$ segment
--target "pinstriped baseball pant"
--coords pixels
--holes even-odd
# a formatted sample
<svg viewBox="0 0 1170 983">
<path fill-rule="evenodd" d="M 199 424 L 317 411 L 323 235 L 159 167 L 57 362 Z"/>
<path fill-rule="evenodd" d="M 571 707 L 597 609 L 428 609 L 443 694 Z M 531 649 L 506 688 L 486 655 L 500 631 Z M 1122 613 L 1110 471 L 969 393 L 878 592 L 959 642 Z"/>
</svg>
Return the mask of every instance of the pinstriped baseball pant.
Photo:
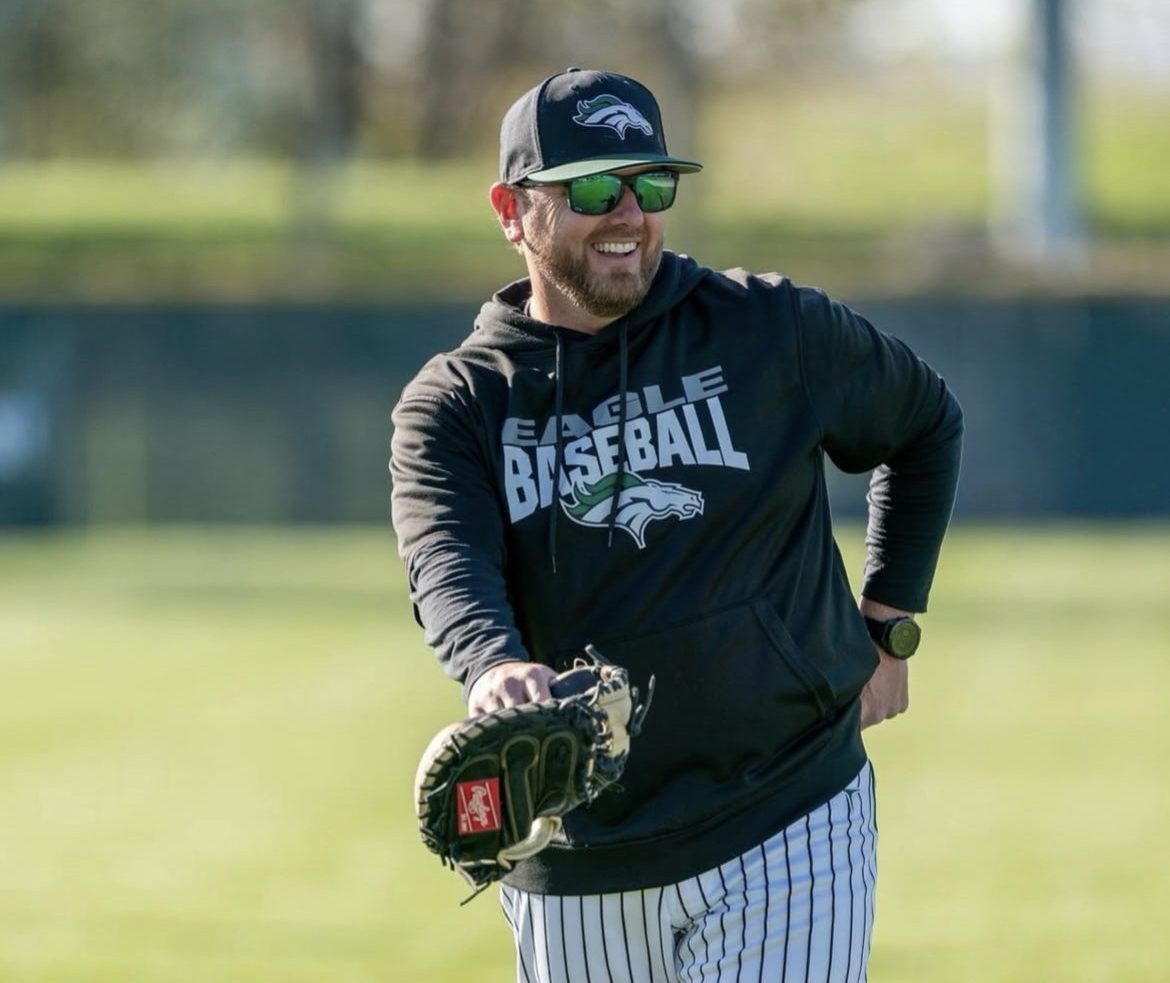
<svg viewBox="0 0 1170 983">
<path fill-rule="evenodd" d="M 517 980 L 524 983 L 719 983 L 734 981 L 786 981 L 790 983 L 858 983 L 865 980 L 873 921 L 877 835 L 873 772 L 868 763 L 840 794 L 750 851 L 700 875 L 663 887 L 583 897 L 533 894 L 503 886 L 500 901 L 517 942 Z"/>
</svg>

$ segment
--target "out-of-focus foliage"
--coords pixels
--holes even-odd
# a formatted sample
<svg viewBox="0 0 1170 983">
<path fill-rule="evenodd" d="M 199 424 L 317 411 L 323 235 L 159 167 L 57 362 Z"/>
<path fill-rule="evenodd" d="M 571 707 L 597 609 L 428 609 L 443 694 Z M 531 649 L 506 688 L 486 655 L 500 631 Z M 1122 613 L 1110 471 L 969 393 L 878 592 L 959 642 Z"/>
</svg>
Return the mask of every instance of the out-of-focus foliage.
<svg viewBox="0 0 1170 983">
<path fill-rule="evenodd" d="M 779 265 L 836 289 L 915 289 L 979 282 L 1015 285 L 1032 274 L 1001 253 L 1013 182 L 1021 186 L 1018 136 L 1004 120 L 1027 102 L 1017 82 L 1031 0 L 983 0 L 978 5 L 921 0 L 463 0 L 0 0 L 0 298 L 89 298 L 449 296 L 444 269 L 461 269 L 456 291 L 473 296 L 519 268 L 496 234 L 483 195 L 493 177 L 499 119 L 510 100 L 545 76 L 572 64 L 616 69 L 642 79 L 660 95 L 670 147 L 708 163 L 671 217 L 672 243 L 710 262 Z M 1164 289 L 1170 206 L 1162 163 L 1170 136 L 1170 31 L 1170 8 L 1161 0 L 1066 0 L 1075 55 L 1079 191 L 1091 249 L 1068 281 L 1101 290 Z"/>
<path fill-rule="evenodd" d="M 1028 3 L 1006 0 L 958 5 L 928 0 L 567 0 L 552 4 L 522 0 L 155 0 L 0 0 L 0 153 L 7 157 L 90 156 L 294 155 L 320 152 L 449 157 L 492 145 L 502 104 L 540 78 L 569 64 L 616 67 L 662 88 L 668 124 L 685 128 L 698 97 L 714 87 L 742 86 L 765 91 L 798 80 L 873 78 L 911 66 L 983 85 L 996 66 L 1016 54 Z M 1167 85 L 1166 62 L 1141 53 L 1170 40 L 1170 13 L 1156 0 L 1082 0 L 1074 6 L 1074 33 L 1086 86 L 1103 75 L 1135 74 Z"/>
<path fill-rule="evenodd" d="M 456 157 L 495 139 L 499 105 L 543 76 L 572 64 L 618 68 L 663 88 L 671 131 L 686 130 L 700 88 L 716 84 L 768 85 L 779 79 L 844 71 L 859 58 L 849 20 L 857 4 L 848 0 L 595 0 L 568 0 L 551 6 L 532 0 L 260 0 L 151 0 L 0 0 L 0 153 L 8 157 L 89 156 L 295 155 L 322 145 L 383 156 Z"/>
<path fill-rule="evenodd" d="M 255 0 L 242 4 L 227 0 L 153 0 L 148 5 L 131 0 L 4 0 L 0 5 L 0 148 L 9 157 L 100 156 L 136 157 L 315 154 L 321 146 L 347 154 L 358 127 L 365 62 L 360 53 L 360 18 L 366 6 L 355 0 Z"/>
</svg>

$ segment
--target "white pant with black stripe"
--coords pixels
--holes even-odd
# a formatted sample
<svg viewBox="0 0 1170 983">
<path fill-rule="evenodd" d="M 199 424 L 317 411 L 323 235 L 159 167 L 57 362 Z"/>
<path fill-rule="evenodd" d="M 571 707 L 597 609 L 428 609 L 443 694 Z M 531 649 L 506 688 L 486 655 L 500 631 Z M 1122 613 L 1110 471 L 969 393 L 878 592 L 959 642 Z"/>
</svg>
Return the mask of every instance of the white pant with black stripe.
<svg viewBox="0 0 1170 983">
<path fill-rule="evenodd" d="M 840 794 L 750 851 L 700 875 L 665 887 L 589 896 L 538 895 L 503 886 L 500 902 L 516 939 L 518 981 L 528 983 L 694 983 L 713 981 L 785 981 L 791 983 L 852 983 L 865 980 L 873 921 L 877 838 L 873 773 L 868 763 Z"/>
</svg>

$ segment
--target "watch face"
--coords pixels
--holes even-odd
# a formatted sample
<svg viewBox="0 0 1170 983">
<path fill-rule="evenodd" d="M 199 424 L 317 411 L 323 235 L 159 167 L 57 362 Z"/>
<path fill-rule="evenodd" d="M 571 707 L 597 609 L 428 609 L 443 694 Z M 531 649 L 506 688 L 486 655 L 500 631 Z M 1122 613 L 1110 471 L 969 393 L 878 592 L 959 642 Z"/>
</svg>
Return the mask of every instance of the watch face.
<svg viewBox="0 0 1170 983">
<path fill-rule="evenodd" d="M 921 630 L 917 623 L 908 618 L 891 625 L 888 635 L 889 644 L 888 651 L 899 658 L 907 658 L 915 653 L 918 647 L 921 635 Z"/>
</svg>

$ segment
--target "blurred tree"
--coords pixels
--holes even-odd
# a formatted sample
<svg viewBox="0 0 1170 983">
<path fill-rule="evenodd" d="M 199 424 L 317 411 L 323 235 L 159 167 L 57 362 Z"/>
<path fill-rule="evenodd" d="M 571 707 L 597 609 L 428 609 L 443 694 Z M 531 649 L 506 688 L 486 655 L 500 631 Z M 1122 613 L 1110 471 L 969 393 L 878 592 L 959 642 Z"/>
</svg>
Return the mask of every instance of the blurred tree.
<svg viewBox="0 0 1170 983">
<path fill-rule="evenodd" d="M 763 82 L 823 70 L 835 72 L 851 60 L 845 24 L 856 0 L 690 0 L 678 7 L 680 11 L 688 12 L 692 25 L 688 41 L 698 51 L 704 76 L 738 80 L 754 78 Z"/>
<path fill-rule="evenodd" d="M 319 283 L 333 279 L 333 211 L 339 168 L 351 158 L 357 142 L 363 103 L 363 61 L 357 41 L 361 10 L 360 0 L 300 0 L 291 7 L 296 23 L 297 43 L 301 64 L 302 97 L 296 118 L 297 140 L 295 148 L 297 171 L 292 187 L 289 209 L 292 232 L 289 245 L 289 275 L 298 279 L 315 278 Z M 326 494 L 326 481 L 318 474 L 313 487 Z M 305 407 L 304 432 L 311 433 L 310 407 Z"/>
<path fill-rule="evenodd" d="M 700 99 L 703 70 L 696 46 L 697 24 L 685 7 L 680 8 L 671 0 L 658 0 L 650 12 L 649 21 L 650 33 L 661 38 L 661 54 L 667 87 L 672 99 L 678 101 L 679 111 L 668 110 L 670 146 L 694 154 L 697 142 L 695 118 Z"/>
<path fill-rule="evenodd" d="M 363 64 L 357 41 L 361 0 L 300 0 L 308 81 L 301 131 L 300 157 L 315 162 L 331 162 L 349 157 L 354 149 L 361 120 L 363 97 Z"/>
<path fill-rule="evenodd" d="M 494 143 L 499 107 L 536 80 L 572 64 L 621 70 L 671 94 L 664 101 L 673 144 L 690 148 L 692 112 L 707 78 L 786 73 L 824 63 L 842 46 L 832 27 L 850 3 L 839 0 L 566 0 L 551 6 L 532 0 L 288 0 L 152 0 L 0 0 L 0 144 L 11 154 L 117 156 L 256 154 L 306 158 L 345 157 L 359 148 L 385 153 L 416 152 L 430 159 L 450 158 Z"/>
<path fill-rule="evenodd" d="M 563 0 L 554 6 L 536 4 L 533 0 L 500 0 L 492 5 L 469 0 L 426 0 L 416 63 L 417 117 L 416 151 L 426 159 L 443 159 L 466 153 L 470 136 L 482 135 L 485 109 L 495 125 L 498 107 L 540 78 L 573 64 L 623 71 L 662 91 L 671 143 L 681 149 L 694 149 L 693 120 L 705 79 L 714 75 L 775 74 L 779 65 L 786 72 L 831 61 L 842 45 L 832 29 L 848 10 L 850 0 Z"/>
<path fill-rule="evenodd" d="M 90 3 L 78 0 L 4 0 L 0 4 L 0 83 L 6 96 L 5 128 L 9 153 L 29 157 L 64 155 L 117 156 L 180 153 L 227 147 L 245 132 L 248 110 L 241 8 L 228 0 L 156 0 L 149 4 L 118 0 Z"/>
<path fill-rule="evenodd" d="M 485 96 L 492 92 L 491 80 L 497 78 L 511 62 L 523 60 L 530 49 L 530 36 L 542 16 L 533 0 L 499 0 L 491 5 L 468 0 L 428 0 L 417 64 L 418 112 L 416 150 L 420 157 L 433 160 L 460 156 L 468 151 L 468 132 L 484 110 Z"/>
<path fill-rule="evenodd" d="M 451 156 L 460 150 L 457 138 L 461 118 L 467 111 L 467 73 L 458 52 L 460 37 L 458 22 L 457 0 L 431 0 L 427 7 L 424 36 L 419 61 L 420 113 L 418 127 L 418 152 L 425 160 Z"/>
<path fill-rule="evenodd" d="M 0 149 L 12 155 L 42 151 L 47 141 L 29 125 L 35 119 L 43 120 L 45 131 L 53 129 L 52 109 L 57 103 L 58 90 L 69 60 L 65 38 L 67 25 L 53 15 L 58 5 L 51 0 L 41 3 L 30 0 L 0 0 L 0 141 Z"/>
</svg>

